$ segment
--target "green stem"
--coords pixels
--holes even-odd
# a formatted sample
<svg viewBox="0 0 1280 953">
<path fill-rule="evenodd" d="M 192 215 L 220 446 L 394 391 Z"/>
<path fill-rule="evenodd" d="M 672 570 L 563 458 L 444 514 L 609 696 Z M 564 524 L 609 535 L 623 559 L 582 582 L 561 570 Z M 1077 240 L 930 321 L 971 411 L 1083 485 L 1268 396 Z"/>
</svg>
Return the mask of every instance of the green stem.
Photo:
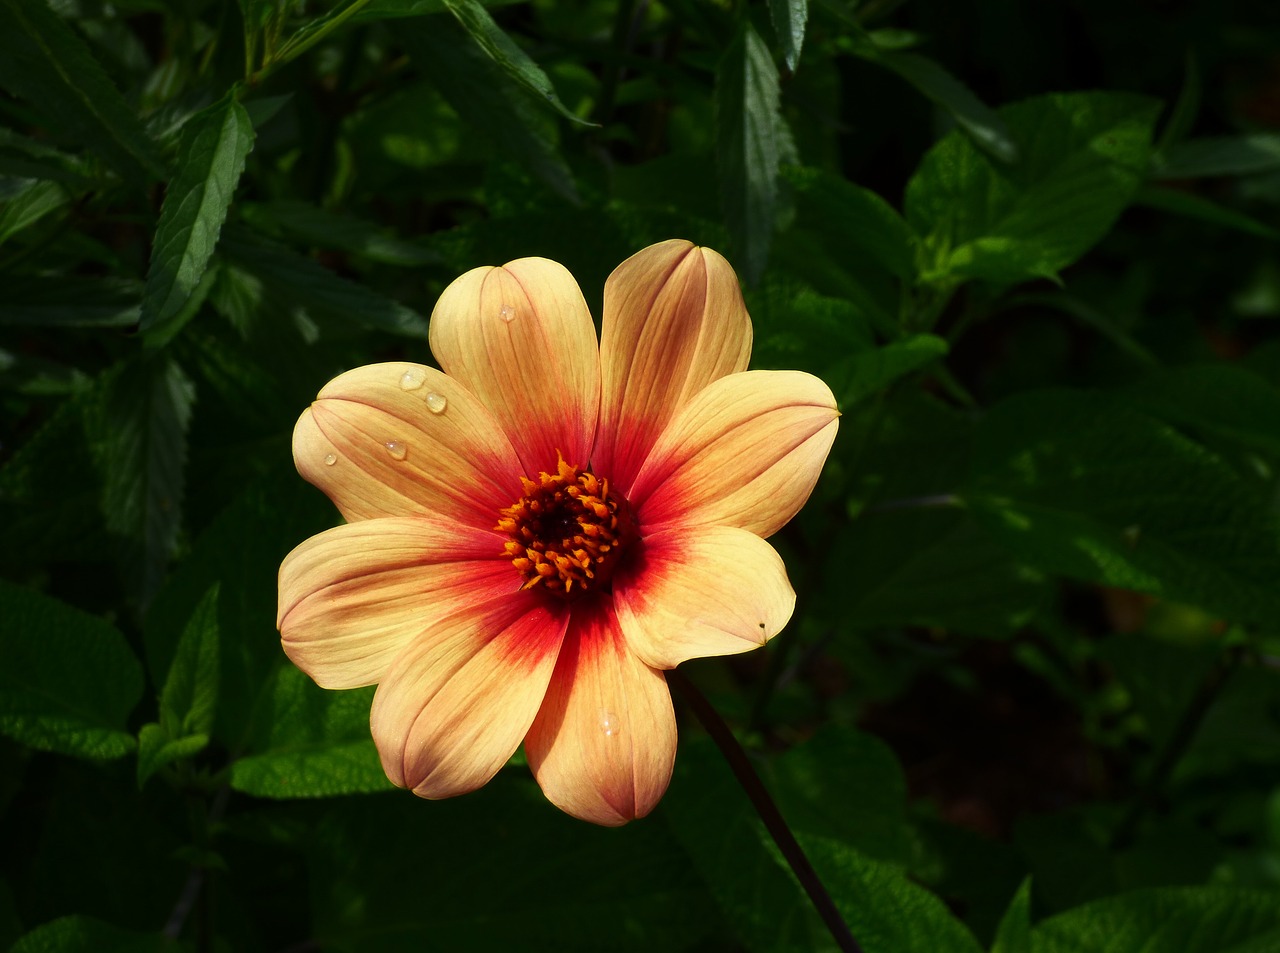
<svg viewBox="0 0 1280 953">
<path fill-rule="evenodd" d="M 751 763 L 745 751 L 721 716 L 696 687 L 678 669 L 666 672 L 668 681 L 676 686 L 698 719 L 720 749 L 732 771 L 840 949 L 844 953 L 863 953 L 822 882 Z"/>
</svg>

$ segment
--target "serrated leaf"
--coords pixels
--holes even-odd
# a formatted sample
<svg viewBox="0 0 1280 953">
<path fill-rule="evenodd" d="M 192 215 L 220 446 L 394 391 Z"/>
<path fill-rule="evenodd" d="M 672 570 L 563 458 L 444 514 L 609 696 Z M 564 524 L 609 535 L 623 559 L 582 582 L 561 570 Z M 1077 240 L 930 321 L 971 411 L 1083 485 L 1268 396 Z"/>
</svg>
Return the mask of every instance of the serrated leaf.
<svg viewBox="0 0 1280 953">
<path fill-rule="evenodd" d="M 514 83 L 455 21 L 438 18 L 425 23 L 409 19 L 397 33 L 398 40 L 405 45 L 416 65 L 424 72 L 463 121 L 494 142 L 508 157 L 522 164 L 553 191 L 576 204 L 579 199 L 572 172 L 559 151 L 554 120 L 528 92 Z"/>
<path fill-rule="evenodd" d="M 1073 93 L 1037 97 L 999 110 L 1022 154 L 1017 163 L 1006 167 L 980 152 L 965 135 L 953 132 L 930 150 L 906 188 L 906 219 L 925 244 L 924 277 L 933 282 L 978 277 L 1000 284 L 1055 276 L 1103 237 L 1143 182 L 1158 105 L 1142 97 L 1118 93 Z"/>
<path fill-rule="evenodd" d="M 1153 159 L 1153 174 L 1160 179 L 1181 179 L 1259 174 L 1280 170 L 1280 134 L 1256 133 L 1242 136 L 1209 137 L 1187 140 L 1172 145 Z"/>
<path fill-rule="evenodd" d="M 207 747 L 209 740 L 208 734 L 191 735 L 174 738 L 158 723 L 150 723 L 142 727 L 138 737 L 137 783 L 140 789 L 156 771 L 171 764 L 194 757 Z"/>
<path fill-rule="evenodd" d="M 69 202 L 71 197 L 64 186 L 54 181 L 26 179 L 22 188 L 17 194 L 6 197 L 0 208 L 0 244 L 13 236 Z"/>
<path fill-rule="evenodd" d="M 292 665 L 284 663 L 275 671 L 268 698 L 269 709 L 260 720 L 261 727 L 248 748 L 248 753 L 231 764 L 230 781 L 234 789 L 257 796 L 275 798 L 304 798 L 384 791 L 394 789 L 383 770 L 369 729 L 369 711 L 373 694 L 373 688 L 338 692 L 321 689 Z"/>
<path fill-rule="evenodd" d="M 218 695 L 219 663 L 218 584 L 215 583 L 196 608 L 179 639 L 175 656 L 164 683 L 160 699 L 160 722 L 170 739 L 187 735 L 207 735 L 212 731 Z"/>
<path fill-rule="evenodd" d="M 1280 575 L 1280 526 L 1262 494 L 1211 451 L 1120 399 L 1090 393 L 1056 390 L 1027 393 L 995 407 L 980 424 L 969 486 L 961 493 L 977 517 L 1019 557 L 1044 571 L 1190 603 L 1236 621 L 1259 621 L 1280 615 L 1280 594 L 1273 583 Z"/>
<path fill-rule="evenodd" d="M 91 759 L 117 759 L 132 750 L 134 743 L 124 721 L 142 695 L 142 670 L 122 634 L 106 621 L 34 592 L 0 581 L 0 676 L 0 731 L 31 747 Z"/>
<path fill-rule="evenodd" d="M 1142 890 L 1098 900 L 1038 922 L 1031 932 L 1030 953 L 1130 953 L 1136 949 L 1148 953 L 1262 953 L 1280 948 L 1280 909 L 1273 892 L 1216 886 Z"/>
<path fill-rule="evenodd" d="M 182 516 L 188 429 L 195 396 L 193 386 L 176 362 L 169 358 L 157 357 L 119 366 L 104 379 L 99 407 L 91 422 L 91 437 L 104 481 L 103 512 L 107 528 L 125 541 L 125 568 L 144 603 L 157 591 L 177 541 Z"/>
<path fill-rule="evenodd" d="M 1002 162 L 1010 163 L 1018 161 L 1019 151 L 1004 120 L 999 113 L 984 103 L 964 84 L 934 60 L 917 54 L 881 50 L 870 59 L 894 71 L 932 101 L 947 111 L 961 128 L 979 148 Z"/>
<path fill-rule="evenodd" d="M 97 150 L 122 177 L 135 181 L 146 177 L 159 178 L 163 169 L 154 143 L 146 135 L 139 120 L 81 39 L 41 0 L 0 0 L 0 85 L 37 107 L 42 118 L 85 146 Z"/>
<path fill-rule="evenodd" d="M 95 918 L 81 915 L 73 915 L 59 918 L 44 924 L 23 935 L 10 949 L 10 953 L 163 953 L 177 949 L 169 938 L 161 933 L 140 933 L 120 928 Z"/>
<path fill-rule="evenodd" d="M 480 49 L 520 86 L 528 90 L 536 100 L 544 102 L 565 118 L 573 122 L 588 126 L 596 125 L 577 116 L 563 104 L 546 74 L 496 23 L 485 7 L 477 0 L 443 0 L 444 4 Z"/>
<path fill-rule="evenodd" d="M 836 176 L 815 169 L 790 167 L 784 171 L 784 178 L 795 187 L 800 220 L 821 234 L 838 260 L 860 256 L 869 257 L 898 278 L 909 279 L 914 275 L 915 239 L 902 216 L 879 195 Z"/>
<path fill-rule="evenodd" d="M 798 67 L 808 16 L 808 0 L 770 0 L 769 5 L 771 20 L 787 67 L 794 73 Z"/>
<path fill-rule="evenodd" d="M 417 338 L 426 337 L 427 322 L 415 312 L 356 283 L 343 278 L 310 259 L 242 228 L 227 227 L 223 238 L 220 252 L 241 271 L 249 273 L 261 283 L 262 293 L 272 297 L 287 311 L 301 308 L 342 324 L 359 326 Z"/>
<path fill-rule="evenodd" d="M 767 46 L 746 21 L 718 65 L 715 90 L 716 145 L 717 163 L 720 172 L 723 207 L 732 242 L 737 246 L 736 265 L 749 285 L 756 283 L 767 264 L 778 207 L 778 175 L 787 135 L 780 112 L 780 93 L 777 71 Z"/>
<path fill-rule="evenodd" d="M 85 278 L 60 276 L 10 277 L 6 279 L 5 293 L 0 302 L 0 326 L 11 325 L 52 328 L 59 327 L 110 327 L 123 328 L 135 326 L 139 320 L 142 283 L 131 279 L 117 278 Z"/>
<path fill-rule="evenodd" d="M 237 184 L 254 141 L 254 131 L 247 112 L 230 93 L 223 100 L 191 119 L 184 127 L 178 151 L 178 173 L 168 186 L 154 241 L 142 308 L 140 331 L 162 330 L 179 312 L 201 280 L 217 242 Z"/>
<path fill-rule="evenodd" d="M 828 373 L 828 379 L 842 407 L 847 407 L 881 390 L 902 376 L 927 365 L 948 353 L 949 347 L 945 339 L 929 334 L 920 334 L 852 355 L 836 364 Z"/>
<path fill-rule="evenodd" d="M 397 238 L 373 223 L 359 218 L 334 212 L 304 202 L 283 200 L 263 203 L 246 203 L 239 209 L 244 219 L 259 230 L 278 229 L 295 239 L 319 248 L 344 250 L 378 262 L 405 267 L 442 264 L 442 258 L 435 250 L 414 242 Z"/>
</svg>

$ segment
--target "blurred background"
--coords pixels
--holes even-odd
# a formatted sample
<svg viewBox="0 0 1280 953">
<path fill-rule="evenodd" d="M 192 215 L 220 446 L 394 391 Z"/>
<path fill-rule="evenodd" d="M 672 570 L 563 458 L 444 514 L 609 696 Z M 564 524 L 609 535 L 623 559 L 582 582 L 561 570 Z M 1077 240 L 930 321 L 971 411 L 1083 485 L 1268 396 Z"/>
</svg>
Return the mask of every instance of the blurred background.
<svg viewBox="0 0 1280 953">
<path fill-rule="evenodd" d="M 804 512 L 774 539 L 800 597 L 793 622 L 766 650 L 682 667 L 739 734 L 866 953 L 1095 950 L 1188 953 L 1280 948 L 1280 551 L 1276 511 L 1280 437 L 1280 7 L 1268 2 L 940 0 L 589 1 L 0 0 L 0 942 L 20 951 L 835 950 L 715 748 L 676 698 L 682 738 L 672 788 L 653 816 L 614 831 L 566 818 L 543 799 L 520 756 L 480 793 L 431 803 L 390 788 L 368 735 L 369 690 L 324 693 L 286 662 L 274 628 L 276 571 L 286 551 L 340 517 L 292 468 L 290 430 L 319 388 L 342 370 L 385 359 L 430 362 L 426 319 L 443 286 L 468 268 L 536 254 L 563 262 L 577 277 L 598 320 L 603 281 L 620 261 L 651 242 L 684 237 L 727 254 L 743 281 L 757 336 L 751 366 L 807 369 L 832 385 L 844 416 L 825 474 Z"/>
</svg>

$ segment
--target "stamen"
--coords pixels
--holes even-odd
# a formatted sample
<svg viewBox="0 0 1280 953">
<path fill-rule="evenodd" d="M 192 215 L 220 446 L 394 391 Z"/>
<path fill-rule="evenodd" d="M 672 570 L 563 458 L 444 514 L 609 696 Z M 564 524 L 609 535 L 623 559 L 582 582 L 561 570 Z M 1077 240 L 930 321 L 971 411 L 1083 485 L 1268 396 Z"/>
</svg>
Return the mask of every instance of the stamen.
<svg viewBox="0 0 1280 953">
<path fill-rule="evenodd" d="M 510 536 L 503 550 L 524 580 L 523 589 L 543 586 L 548 592 L 567 599 L 606 585 L 625 547 L 637 534 L 627 500 L 610 492 L 609 481 L 568 463 L 559 452 L 555 475 L 542 471 L 537 481 L 522 476 L 523 498 L 500 511 L 495 529 Z"/>
</svg>

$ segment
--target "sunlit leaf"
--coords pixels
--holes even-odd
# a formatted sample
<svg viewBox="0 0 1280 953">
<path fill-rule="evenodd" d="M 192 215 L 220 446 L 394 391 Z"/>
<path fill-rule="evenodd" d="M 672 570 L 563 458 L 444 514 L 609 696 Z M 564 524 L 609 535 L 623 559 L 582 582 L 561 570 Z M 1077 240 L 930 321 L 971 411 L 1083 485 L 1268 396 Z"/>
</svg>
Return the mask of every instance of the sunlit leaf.
<svg viewBox="0 0 1280 953">
<path fill-rule="evenodd" d="M 177 316 L 204 274 L 217 242 L 248 154 L 253 145 L 254 133 L 247 113 L 234 97 L 229 95 L 185 124 L 178 152 L 178 173 L 168 186 L 155 237 L 142 307 L 140 331 L 160 331 Z"/>
<path fill-rule="evenodd" d="M 43 750 L 93 759 L 117 759 L 132 750 L 134 743 L 124 721 L 139 699 L 143 688 L 141 668 L 121 633 L 108 622 L 43 595 L 0 581 L 0 673 L 0 731 L 25 744 Z"/>
</svg>

